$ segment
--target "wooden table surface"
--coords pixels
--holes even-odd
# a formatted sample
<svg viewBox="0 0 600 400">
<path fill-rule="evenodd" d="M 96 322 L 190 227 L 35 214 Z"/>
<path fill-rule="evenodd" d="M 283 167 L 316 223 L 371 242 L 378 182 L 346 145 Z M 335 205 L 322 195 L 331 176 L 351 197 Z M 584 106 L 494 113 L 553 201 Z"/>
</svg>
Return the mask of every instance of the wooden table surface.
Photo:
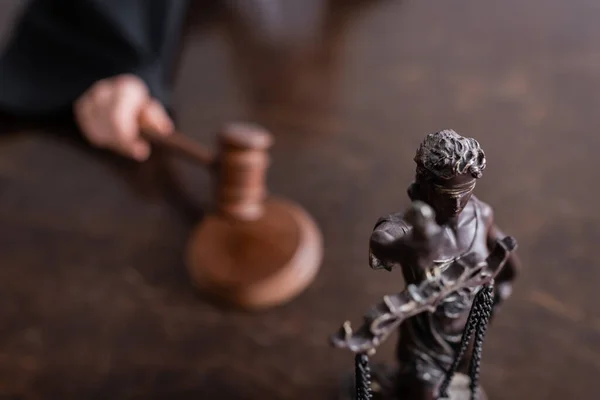
<svg viewBox="0 0 600 400">
<path fill-rule="evenodd" d="M 297 201 L 314 216 L 322 230 L 326 247 L 322 269 L 311 287 L 287 305 L 256 314 L 227 311 L 195 294 L 183 268 L 182 253 L 189 230 L 212 205 L 207 173 L 190 164 L 159 155 L 141 166 L 90 149 L 62 128 L 16 121 L 3 122 L 0 150 L 0 399 L 333 399 L 342 376 L 354 368 L 351 354 L 327 347 L 327 337 L 346 319 L 357 321 L 372 303 L 404 286 L 399 273 L 374 272 L 367 265 L 367 240 L 377 217 L 407 206 L 406 188 L 413 176 L 413 154 L 424 134 L 447 127 L 479 139 L 488 156 L 488 167 L 475 193 L 495 207 L 498 222 L 505 231 L 518 239 L 524 270 L 510 299 L 490 330 L 485 344 L 482 379 L 491 399 L 590 399 L 600 397 L 600 329 L 598 247 L 600 232 L 598 205 L 600 100 L 600 7 L 593 1 L 530 0 L 382 1 L 370 0 L 334 5 L 329 14 L 319 1 L 286 2 L 285 42 L 267 51 L 254 36 L 243 32 L 227 10 L 193 7 L 173 91 L 178 127 L 189 136 L 212 146 L 216 130 L 225 122 L 242 119 L 262 124 L 276 136 L 269 179 L 270 191 Z M 6 35 L 17 0 L 0 3 L 2 34 Z M 392 339 L 375 358 L 391 360 Z M 282 32 L 274 29 L 271 39 L 281 39 Z"/>
</svg>

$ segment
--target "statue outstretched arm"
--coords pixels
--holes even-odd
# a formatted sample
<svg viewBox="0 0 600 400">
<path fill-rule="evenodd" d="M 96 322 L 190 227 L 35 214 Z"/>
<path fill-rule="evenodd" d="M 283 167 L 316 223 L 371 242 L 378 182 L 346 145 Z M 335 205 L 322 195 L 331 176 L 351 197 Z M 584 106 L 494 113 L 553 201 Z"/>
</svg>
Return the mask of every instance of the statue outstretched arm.
<svg viewBox="0 0 600 400">
<path fill-rule="evenodd" d="M 386 217 L 380 218 L 374 228 L 369 241 L 369 266 L 373 269 L 384 269 L 391 271 L 392 268 L 400 266 L 400 261 L 398 255 L 398 246 L 409 230 L 408 224 L 396 213 Z"/>
<path fill-rule="evenodd" d="M 392 214 L 379 220 L 372 233 L 369 245 L 369 263 L 371 268 L 376 269 L 382 268 L 390 270 L 394 267 L 400 267 L 405 262 L 416 268 L 426 268 L 442 249 L 445 244 L 442 229 L 435 221 L 434 209 L 422 202 L 415 200 L 405 213 Z"/>
</svg>

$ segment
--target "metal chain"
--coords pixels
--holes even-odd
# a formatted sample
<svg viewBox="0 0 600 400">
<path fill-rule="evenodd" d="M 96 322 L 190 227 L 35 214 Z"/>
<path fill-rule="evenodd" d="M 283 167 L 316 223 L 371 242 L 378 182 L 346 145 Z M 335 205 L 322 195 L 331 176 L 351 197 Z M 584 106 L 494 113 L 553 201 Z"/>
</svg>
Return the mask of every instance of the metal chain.
<svg viewBox="0 0 600 400">
<path fill-rule="evenodd" d="M 491 317 L 494 303 L 493 298 L 493 289 L 492 285 L 488 285 L 480 290 L 480 300 L 478 303 L 481 311 L 477 325 L 475 335 L 473 352 L 469 372 L 471 396 L 471 400 L 475 400 L 478 398 L 480 366 L 482 355 L 483 343 L 489 321 Z"/>
<path fill-rule="evenodd" d="M 493 296 L 493 285 L 490 284 L 483 287 L 476 295 L 471 309 L 461 341 L 459 349 L 439 389 L 439 399 L 447 399 L 448 395 L 447 391 L 451 381 L 467 349 L 474 334 L 474 347 L 469 369 L 471 400 L 476 400 L 478 396 L 478 385 L 483 346 L 484 339 L 489 321 L 493 312 L 494 303 Z M 372 400 L 371 374 L 368 354 L 363 353 L 359 353 L 355 355 L 355 378 L 356 400 Z"/>
<path fill-rule="evenodd" d="M 452 364 L 450 368 L 447 372 L 444 380 L 440 386 L 439 393 L 439 399 L 449 399 L 447 391 L 451 381 L 471 341 L 473 334 L 475 334 L 474 345 L 469 371 L 470 382 L 471 400 L 476 400 L 478 393 L 478 385 L 481 359 L 483 346 L 483 342 L 489 321 L 493 311 L 493 285 L 484 285 L 475 297 L 460 344 L 459 349 L 455 356 Z"/>
<path fill-rule="evenodd" d="M 371 374 L 368 355 L 363 353 L 358 353 L 355 357 L 355 380 L 356 396 L 356 400 L 372 400 Z"/>
</svg>

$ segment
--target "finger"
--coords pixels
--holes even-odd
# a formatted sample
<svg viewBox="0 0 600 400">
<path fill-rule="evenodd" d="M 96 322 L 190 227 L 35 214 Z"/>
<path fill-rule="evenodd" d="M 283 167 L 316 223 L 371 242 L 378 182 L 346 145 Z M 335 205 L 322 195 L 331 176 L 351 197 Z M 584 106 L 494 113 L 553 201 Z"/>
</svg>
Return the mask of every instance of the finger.
<svg viewBox="0 0 600 400">
<path fill-rule="evenodd" d="M 152 130 L 163 135 L 167 135 L 174 131 L 174 125 L 166 110 L 160 102 L 155 99 L 151 99 L 143 109 L 140 114 L 140 127 Z"/>
<path fill-rule="evenodd" d="M 138 117 L 141 110 L 148 101 L 148 92 L 143 82 L 129 81 L 121 81 L 118 89 L 113 109 L 111 115 L 111 125 L 114 130 L 115 140 L 115 144 L 120 152 L 136 159 L 145 159 L 149 153 L 149 147 L 139 136 L 139 132 Z"/>
<path fill-rule="evenodd" d="M 116 144 L 114 142 L 109 145 L 104 145 L 104 148 L 109 148 L 116 153 L 128 158 L 141 162 L 146 160 L 150 157 L 151 149 L 150 144 L 140 138 L 135 138 L 131 141 L 127 142 L 120 142 Z"/>
<path fill-rule="evenodd" d="M 91 102 L 97 105 L 106 104 L 110 102 L 114 91 L 113 87 L 113 83 L 111 83 L 110 79 L 104 79 L 95 83 L 86 93 L 85 97 Z"/>
<path fill-rule="evenodd" d="M 104 147 L 124 157 L 140 162 L 147 160 L 149 158 L 151 151 L 149 144 L 140 139 L 137 139 L 130 143 L 124 144 L 105 146 Z"/>
<path fill-rule="evenodd" d="M 150 145 L 145 141 L 139 138 L 136 138 L 130 147 L 131 149 L 131 156 L 136 160 L 141 162 L 146 160 L 149 158 L 151 151 Z"/>
</svg>

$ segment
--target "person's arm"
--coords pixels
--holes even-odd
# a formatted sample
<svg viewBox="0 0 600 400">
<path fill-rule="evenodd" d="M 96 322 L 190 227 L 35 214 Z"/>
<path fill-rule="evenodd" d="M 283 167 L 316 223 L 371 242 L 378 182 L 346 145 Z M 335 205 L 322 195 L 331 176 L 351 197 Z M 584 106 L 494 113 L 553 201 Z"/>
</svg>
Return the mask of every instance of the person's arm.
<svg viewBox="0 0 600 400">
<path fill-rule="evenodd" d="M 186 0 L 33 0 L 23 12 L 0 59 L 0 107 L 3 111 L 22 116 L 47 116 L 73 111 L 76 120 L 86 139 L 95 146 L 107 148 L 139 160 L 145 159 L 149 154 L 149 146 L 139 138 L 137 122 L 138 116 L 150 104 L 147 112 L 166 135 L 173 126 L 165 110 L 169 105 L 169 79 L 186 9 Z"/>
<path fill-rule="evenodd" d="M 152 96 L 167 105 L 170 100 L 166 82 L 179 38 L 187 2 L 183 0 L 33 0 L 25 8 L 0 58 L 0 107 L 6 111 L 21 115 L 46 115 L 69 110 L 73 102 L 98 80 L 122 74 L 132 73 L 141 78 L 147 85 Z"/>
</svg>

